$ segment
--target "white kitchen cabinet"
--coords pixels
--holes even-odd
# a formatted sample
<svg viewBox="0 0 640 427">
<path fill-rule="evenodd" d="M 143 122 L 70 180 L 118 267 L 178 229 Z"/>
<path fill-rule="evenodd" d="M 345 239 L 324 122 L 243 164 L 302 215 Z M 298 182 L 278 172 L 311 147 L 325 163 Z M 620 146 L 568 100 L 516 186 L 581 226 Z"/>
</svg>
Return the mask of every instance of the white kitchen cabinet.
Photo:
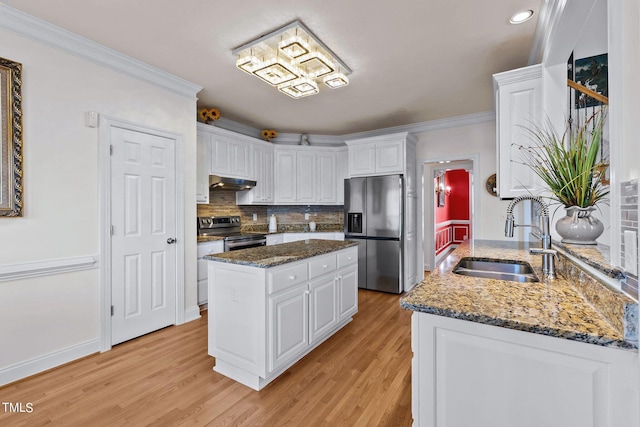
<svg viewBox="0 0 640 427">
<path fill-rule="evenodd" d="M 357 310 L 357 247 L 349 247 L 334 252 L 265 269 L 251 266 L 209 261 L 209 291 L 211 298 L 209 305 L 209 354 L 217 358 L 214 370 L 256 390 L 260 390 L 284 371 L 349 322 Z"/>
<path fill-rule="evenodd" d="M 208 301 L 208 261 L 202 258 L 206 255 L 221 253 L 224 251 L 224 244 L 222 240 L 215 241 L 198 243 L 197 250 L 197 285 L 198 305 L 206 304 Z"/>
<path fill-rule="evenodd" d="M 201 123 L 197 123 L 197 135 L 206 137 L 209 141 L 209 173 L 226 177 L 245 179 L 255 179 L 252 160 L 252 156 L 251 143 L 259 140 L 234 132 Z"/>
<path fill-rule="evenodd" d="M 275 155 L 276 159 L 275 174 L 275 202 L 282 204 L 316 204 L 316 193 L 315 189 L 316 181 L 316 155 L 315 151 L 284 148 L 285 149 L 277 149 Z"/>
<path fill-rule="evenodd" d="M 283 242 L 285 243 L 305 240 L 308 239 L 335 240 L 344 240 L 344 233 L 326 232 L 304 232 L 302 233 L 283 233 Z M 341 234 L 342 239 L 338 238 Z"/>
<path fill-rule="evenodd" d="M 266 242 L 267 246 L 269 246 L 284 243 L 284 234 L 280 233 L 276 234 L 268 234 L 266 237 Z"/>
<path fill-rule="evenodd" d="M 318 202 L 316 194 L 316 156 L 319 154 L 315 152 L 298 152 L 296 156 L 296 162 L 294 178 L 296 181 L 296 202 L 303 204 L 314 204 Z"/>
<path fill-rule="evenodd" d="M 541 181 L 529 167 L 523 164 L 523 158 L 519 146 L 529 147 L 534 143 L 526 128 L 542 124 L 542 69 L 540 64 L 493 75 L 496 114 L 497 162 L 497 190 L 500 198 L 513 198 L 526 194 L 538 194 L 543 185 Z"/>
<path fill-rule="evenodd" d="M 639 378 L 638 355 L 636 351 L 622 350 L 418 312 L 412 314 L 412 412 L 415 426 L 451 426 L 534 427 L 637 426 L 640 422 L 637 403 Z"/>
<path fill-rule="evenodd" d="M 344 169 L 338 170 L 338 153 L 344 153 L 344 148 L 322 147 L 277 146 L 275 153 L 275 202 L 279 204 L 332 205 L 344 203 L 343 190 L 338 186 L 343 187 Z"/>
<path fill-rule="evenodd" d="M 309 325 L 308 303 L 309 293 L 308 286 L 306 282 L 301 285 L 277 294 L 268 298 L 268 314 L 270 318 L 270 326 L 272 341 L 272 351 L 269 370 L 273 371 L 281 368 L 305 350 L 309 342 Z"/>
<path fill-rule="evenodd" d="M 407 162 L 405 154 L 405 149 L 407 134 L 403 133 L 401 134 L 387 135 L 383 136 L 346 141 L 348 147 L 349 177 L 397 174 L 403 174 L 405 170 Z"/>
<path fill-rule="evenodd" d="M 197 136 L 196 157 L 197 155 L 196 174 L 196 202 L 199 204 L 209 204 L 209 180 L 210 154 L 211 136 L 212 135 L 198 132 Z"/>
<path fill-rule="evenodd" d="M 236 203 L 239 205 L 266 205 L 273 204 L 274 200 L 274 148 L 272 144 L 258 142 L 251 144 L 254 172 L 256 182 L 256 186 L 250 190 L 236 193 Z"/>
<path fill-rule="evenodd" d="M 309 342 L 313 344 L 321 338 L 338 324 L 337 299 L 337 278 L 331 275 L 326 277 L 311 281 L 309 285 L 309 305 L 310 329 Z"/>
<path fill-rule="evenodd" d="M 297 202 L 296 183 L 296 164 L 297 154 L 295 151 L 285 150 L 278 150 L 275 154 L 275 202 L 277 203 L 292 204 Z"/>
<path fill-rule="evenodd" d="M 336 153 L 336 174 L 337 178 L 336 183 L 337 190 L 336 191 L 336 205 L 344 205 L 344 180 L 349 178 L 348 151 L 346 147 L 339 149 Z"/>
<path fill-rule="evenodd" d="M 336 152 L 319 152 L 316 155 L 317 175 L 315 179 L 316 185 L 316 202 L 322 204 L 335 204 L 337 201 L 337 182 L 338 178 L 337 161 Z"/>
</svg>

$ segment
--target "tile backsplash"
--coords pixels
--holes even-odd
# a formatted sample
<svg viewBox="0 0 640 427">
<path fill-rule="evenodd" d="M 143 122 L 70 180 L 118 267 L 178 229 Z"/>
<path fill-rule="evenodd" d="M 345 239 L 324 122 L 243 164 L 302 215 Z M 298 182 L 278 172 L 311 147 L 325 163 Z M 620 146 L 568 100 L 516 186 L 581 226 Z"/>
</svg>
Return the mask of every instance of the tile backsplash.
<svg viewBox="0 0 640 427">
<path fill-rule="evenodd" d="M 629 266 L 625 266 L 625 248 L 624 235 L 625 231 L 630 231 L 635 232 L 636 240 L 636 249 L 638 245 L 638 179 L 621 183 L 621 259 L 622 266 L 627 271 Z M 622 289 L 633 297 L 638 298 L 638 276 L 627 273 L 625 278 L 622 282 Z M 633 259 L 637 266 L 638 258 Z"/>
<path fill-rule="evenodd" d="M 278 224 L 306 224 L 310 221 L 315 221 L 320 229 L 322 224 L 343 224 L 343 206 L 293 205 L 263 206 L 236 206 L 235 191 L 212 191 L 210 195 L 209 204 L 197 204 L 197 216 L 217 216 L 240 215 L 243 226 L 262 226 L 267 227 L 270 215 L 275 214 Z M 305 221 L 304 217 L 305 213 L 309 213 L 310 219 Z M 257 214 L 257 220 L 253 222 L 253 214 Z"/>
</svg>

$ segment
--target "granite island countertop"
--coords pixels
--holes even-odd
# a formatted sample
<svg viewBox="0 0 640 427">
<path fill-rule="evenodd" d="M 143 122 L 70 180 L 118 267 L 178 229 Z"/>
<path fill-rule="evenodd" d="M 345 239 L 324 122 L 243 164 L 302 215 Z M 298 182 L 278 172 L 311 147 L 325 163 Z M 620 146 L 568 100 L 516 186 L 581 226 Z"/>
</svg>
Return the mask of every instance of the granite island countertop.
<svg viewBox="0 0 640 427">
<path fill-rule="evenodd" d="M 542 275 L 542 257 L 538 255 L 529 255 L 528 247 L 539 247 L 538 242 L 468 240 L 453 252 L 430 274 L 401 300 L 401 306 L 410 310 L 556 337 L 599 345 L 629 349 L 637 349 L 637 343 L 625 341 L 623 328 L 610 321 L 586 299 L 572 283 L 560 275 L 555 279 L 549 280 Z M 452 271 L 462 257 L 475 257 L 529 262 L 540 281 L 532 283 L 523 283 L 458 275 Z M 622 305 L 635 302 L 621 293 L 615 303 Z"/>
<path fill-rule="evenodd" d="M 336 251 L 350 247 L 357 246 L 357 242 L 313 239 L 305 240 L 269 246 L 264 246 L 203 256 L 206 260 L 237 264 L 262 268 L 268 268 Z"/>
</svg>

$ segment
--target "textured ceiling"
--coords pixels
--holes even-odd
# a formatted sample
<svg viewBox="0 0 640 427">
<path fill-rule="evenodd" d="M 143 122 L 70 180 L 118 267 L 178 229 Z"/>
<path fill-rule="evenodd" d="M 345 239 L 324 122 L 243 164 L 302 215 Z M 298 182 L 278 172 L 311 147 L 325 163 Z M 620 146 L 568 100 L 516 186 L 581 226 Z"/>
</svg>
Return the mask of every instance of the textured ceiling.
<svg viewBox="0 0 640 427">
<path fill-rule="evenodd" d="M 510 25 L 507 20 L 516 10 L 529 9 L 539 12 L 541 0 L 407 0 L 400 2 L 373 0 L 244 0 L 233 2 L 181 0 L 3 0 L 6 4 L 143 61 L 201 86 L 198 105 L 218 108 L 226 118 L 258 128 L 272 128 L 282 132 L 340 135 L 493 110 L 492 74 L 527 65 L 536 27 L 536 18 L 520 25 Z M 349 86 L 334 91 L 322 86 L 320 94 L 297 100 L 292 99 L 257 79 L 237 70 L 232 49 L 296 19 L 301 20 L 352 69 Z"/>
</svg>

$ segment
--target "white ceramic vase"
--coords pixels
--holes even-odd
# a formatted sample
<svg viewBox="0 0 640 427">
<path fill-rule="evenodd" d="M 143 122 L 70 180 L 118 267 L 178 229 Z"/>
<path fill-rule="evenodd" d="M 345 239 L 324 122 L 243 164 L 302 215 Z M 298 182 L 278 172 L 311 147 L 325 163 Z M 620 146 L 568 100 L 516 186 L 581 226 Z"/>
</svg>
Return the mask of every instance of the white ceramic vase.
<svg viewBox="0 0 640 427">
<path fill-rule="evenodd" d="M 597 244 L 596 239 L 604 232 L 604 224 L 599 220 L 590 214 L 596 209 L 593 207 L 582 208 L 575 206 L 565 207 L 567 215 L 556 222 L 556 230 L 562 238 L 561 241 L 564 243 L 584 245 L 593 245 Z"/>
</svg>

